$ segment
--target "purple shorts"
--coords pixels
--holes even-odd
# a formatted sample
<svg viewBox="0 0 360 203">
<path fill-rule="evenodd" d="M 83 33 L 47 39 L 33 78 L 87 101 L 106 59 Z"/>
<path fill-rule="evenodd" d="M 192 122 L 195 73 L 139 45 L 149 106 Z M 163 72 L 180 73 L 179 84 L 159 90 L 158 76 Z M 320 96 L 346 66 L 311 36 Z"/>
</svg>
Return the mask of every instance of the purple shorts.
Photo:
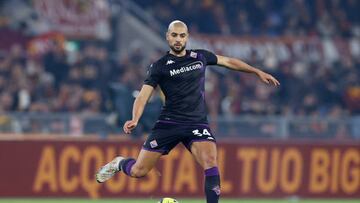
<svg viewBox="0 0 360 203">
<path fill-rule="evenodd" d="M 168 154 L 179 142 L 182 142 L 185 147 L 190 151 L 190 147 L 193 142 L 206 141 L 216 142 L 216 140 L 210 129 L 208 124 L 185 123 L 170 121 L 166 121 L 160 120 L 156 122 L 156 123 L 150 134 L 144 144 L 143 149 L 150 151 L 160 152 L 164 155 Z"/>
</svg>

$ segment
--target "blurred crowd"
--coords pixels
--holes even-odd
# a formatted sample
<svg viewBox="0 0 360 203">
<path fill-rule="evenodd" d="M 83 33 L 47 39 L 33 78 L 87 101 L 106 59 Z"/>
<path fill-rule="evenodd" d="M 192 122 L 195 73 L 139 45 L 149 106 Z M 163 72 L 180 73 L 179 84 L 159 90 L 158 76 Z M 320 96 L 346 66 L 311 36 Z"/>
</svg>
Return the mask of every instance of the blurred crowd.
<svg viewBox="0 0 360 203">
<path fill-rule="evenodd" d="M 192 33 L 198 32 L 203 33 L 227 35 L 257 35 L 277 36 L 281 35 L 304 36 L 312 35 L 349 37 L 355 33 L 360 34 L 360 16 L 359 14 L 360 2 L 356 0 L 253 0 L 224 0 L 220 1 L 210 0 L 171 0 L 167 1 L 159 0 L 152 1 L 136 0 L 137 3 L 142 6 L 155 16 L 162 22 L 166 24 L 173 19 L 181 19 L 188 23 Z"/>
<path fill-rule="evenodd" d="M 26 51 L 20 45 L 14 45 L 7 51 L 1 52 L 0 59 L 0 112 L 17 111 L 52 112 L 84 112 L 91 113 L 108 112 L 114 109 L 111 105 L 114 101 L 112 95 L 111 84 L 120 84 L 128 90 L 127 97 L 133 97 L 133 91 L 140 89 L 146 72 L 146 65 L 160 56 L 161 52 L 154 54 L 150 61 L 144 61 L 142 50 L 135 50 L 120 60 L 112 60 L 106 48 L 92 44 L 85 44 L 77 53 L 69 53 L 54 44 L 53 48 L 40 58 L 33 58 L 28 56 Z M 323 64 L 313 64 L 308 70 L 293 61 L 281 64 L 277 69 L 267 70 L 276 76 L 282 84 L 279 88 L 269 87 L 261 82 L 252 75 L 236 73 L 219 67 L 211 67 L 207 74 L 206 87 L 209 111 L 212 116 L 222 115 L 233 116 L 244 114 L 267 115 L 308 115 L 312 114 L 327 115 L 346 115 L 359 113 L 360 60 L 347 57 L 342 60 L 327 66 Z M 249 63 L 259 67 L 264 63 L 253 58 Z"/>
<path fill-rule="evenodd" d="M 73 52 L 68 52 L 61 46 L 54 42 L 50 50 L 41 57 L 32 57 L 26 49 L 17 44 L 11 46 L 9 50 L 0 52 L 0 112 L 17 111 L 46 112 L 74 112 L 97 113 L 105 112 L 111 110 L 111 91 L 110 87 L 112 83 L 119 83 L 132 90 L 136 90 L 140 88 L 144 77 L 146 68 L 139 64 L 139 57 L 136 52 L 128 58 L 116 61 L 111 59 L 107 50 L 104 46 L 91 43 L 85 43 L 80 50 Z"/>
<path fill-rule="evenodd" d="M 246 62 L 260 68 L 274 75 L 281 83 L 281 87 L 271 87 L 263 83 L 257 78 L 251 75 L 238 73 L 231 71 L 220 71 L 222 68 L 212 68 L 208 75 L 207 82 L 207 93 L 209 109 L 212 116 L 221 115 L 229 116 L 244 115 L 275 115 L 302 116 L 306 115 L 338 117 L 360 114 L 360 60 L 354 58 L 348 57 L 330 64 L 312 63 L 308 63 L 295 60 L 291 60 L 280 63 L 275 68 L 271 69 L 267 68 L 263 61 L 260 61 L 255 58 Z"/>
<path fill-rule="evenodd" d="M 32 57 L 27 47 L 18 44 L 14 44 L 0 52 L 0 113 L 13 111 L 36 112 L 72 112 L 95 113 L 126 110 L 128 114 L 131 113 L 131 102 L 126 101 L 121 97 L 114 97 L 114 84 L 119 84 L 127 90 L 125 96 L 133 99 L 135 90 L 140 90 L 145 75 L 147 66 L 161 56 L 163 52 L 152 53 L 148 58 L 139 47 L 130 51 L 120 58 L 109 53 L 106 44 L 89 42 L 83 40 L 76 52 L 69 52 L 64 46 L 54 42 L 48 51 L 40 57 Z M 310 63 L 305 67 L 297 61 L 289 61 L 278 64 L 277 69 L 265 69 L 277 77 L 281 83 L 280 89 L 269 87 L 250 75 L 224 71 L 217 67 L 211 68 L 207 74 L 206 86 L 208 110 L 212 118 L 222 115 L 228 117 L 247 114 L 256 115 L 326 115 L 341 116 L 360 113 L 360 58 L 346 56 L 332 63 Z M 354 34 L 359 26 L 359 1 L 349 0 L 316 1 L 304 0 L 285 1 L 279 0 L 239 0 L 213 1 L 209 0 L 197 1 L 193 0 L 183 1 L 174 0 L 168 1 L 144 1 L 136 0 L 139 4 L 149 9 L 150 4 L 154 4 L 152 12 L 166 25 L 173 19 L 179 18 L 189 23 L 191 31 L 209 34 L 272 35 L 301 35 L 338 36 L 345 39 Z M 265 62 L 254 57 L 246 61 L 250 64 L 262 68 Z"/>
</svg>

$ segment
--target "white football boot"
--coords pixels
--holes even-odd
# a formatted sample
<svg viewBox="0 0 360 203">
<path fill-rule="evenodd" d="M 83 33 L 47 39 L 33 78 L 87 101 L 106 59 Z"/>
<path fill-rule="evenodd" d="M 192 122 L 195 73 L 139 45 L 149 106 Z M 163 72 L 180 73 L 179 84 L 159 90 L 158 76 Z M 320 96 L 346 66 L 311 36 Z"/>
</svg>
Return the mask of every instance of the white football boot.
<svg viewBox="0 0 360 203">
<path fill-rule="evenodd" d="M 118 172 L 122 170 L 120 168 L 119 170 L 119 165 L 120 161 L 124 159 L 123 157 L 119 156 L 115 158 L 110 162 L 105 165 L 99 169 L 95 176 L 98 183 L 102 183 L 106 181 L 112 177 Z"/>
</svg>

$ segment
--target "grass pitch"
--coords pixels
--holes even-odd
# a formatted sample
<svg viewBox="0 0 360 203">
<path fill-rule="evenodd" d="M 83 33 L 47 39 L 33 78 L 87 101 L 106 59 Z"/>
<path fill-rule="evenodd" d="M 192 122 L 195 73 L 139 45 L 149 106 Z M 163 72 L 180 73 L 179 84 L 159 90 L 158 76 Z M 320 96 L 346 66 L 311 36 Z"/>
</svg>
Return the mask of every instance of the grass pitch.
<svg viewBox="0 0 360 203">
<path fill-rule="evenodd" d="M 99 199 L 95 200 L 85 199 L 50 199 L 43 198 L 39 199 L 23 198 L 5 198 L 7 199 L 0 198 L 0 203 L 71 203 L 129 203 L 157 203 L 159 199 Z M 241 199 L 221 199 L 220 203 L 360 203 L 360 199 L 303 199 L 305 200 L 299 199 Z M 205 203 L 205 200 L 201 199 L 180 199 L 176 199 L 181 203 Z"/>
</svg>

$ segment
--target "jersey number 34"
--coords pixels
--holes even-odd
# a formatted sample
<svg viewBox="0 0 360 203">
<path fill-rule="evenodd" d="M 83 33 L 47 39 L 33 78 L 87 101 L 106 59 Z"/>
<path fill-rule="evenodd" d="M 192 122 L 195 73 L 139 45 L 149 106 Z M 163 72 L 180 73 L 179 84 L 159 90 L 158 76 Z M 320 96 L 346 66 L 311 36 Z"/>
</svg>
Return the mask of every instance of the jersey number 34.
<svg viewBox="0 0 360 203">
<path fill-rule="evenodd" d="M 196 129 L 192 131 L 193 134 L 197 136 L 203 136 L 204 135 L 211 136 L 211 135 L 207 129 L 203 129 L 203 131 L 201 134 L 199 129 Z"/>
</svg>

